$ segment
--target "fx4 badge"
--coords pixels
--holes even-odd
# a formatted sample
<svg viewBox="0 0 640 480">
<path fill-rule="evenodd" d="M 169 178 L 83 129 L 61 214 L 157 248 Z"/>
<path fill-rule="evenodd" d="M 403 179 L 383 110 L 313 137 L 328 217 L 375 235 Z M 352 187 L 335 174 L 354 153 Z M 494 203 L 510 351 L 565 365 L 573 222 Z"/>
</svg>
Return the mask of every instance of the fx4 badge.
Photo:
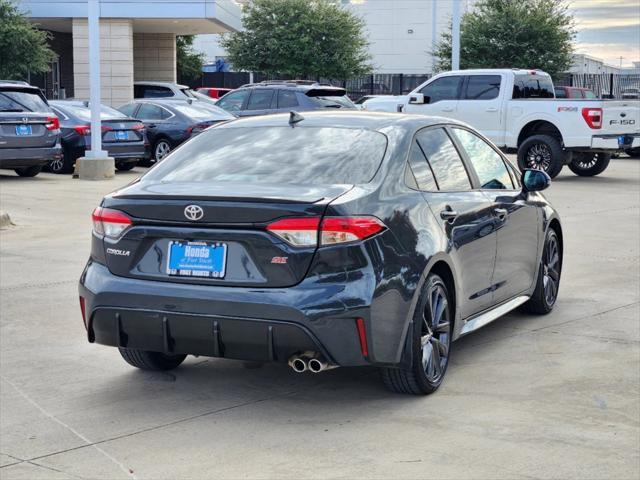
<svg viewBox="0 0 640 480">
<path fill-rule="evenodd" d="M 271 259 L 271 263 L 274 264 L 287 264 L 288 258 L 289 257 L 284 257 L 276 256 Z"/>
</svg>

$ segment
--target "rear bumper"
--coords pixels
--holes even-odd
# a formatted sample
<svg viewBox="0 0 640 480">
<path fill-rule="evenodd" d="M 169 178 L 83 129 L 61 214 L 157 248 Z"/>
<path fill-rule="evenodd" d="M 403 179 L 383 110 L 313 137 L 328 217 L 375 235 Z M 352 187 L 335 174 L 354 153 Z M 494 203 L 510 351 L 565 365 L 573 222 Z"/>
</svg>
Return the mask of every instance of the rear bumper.
<svg viewBox="0 0 640 480">
<path fill-rule="evenodd" d="M 62 157 L 62 149 L 58 143 L 56 146 L 43 148 L 14 148 L 0 149 L 0 168 L 9 169 L 45 165 L 52 160 Z"/>
<path fill-rule="evenodd" d="M 365 324 L 370 322 L 370 308 L 365 298 L 354 298 L 354 291 L 364 295 L 375 283 L 364 277 L 350 289 L 342 282 L 303 282 L 297 286 L 284 289 L 267 289 L 232 287 L 219 287 L 140 280 L 115 276 L 104 265 L 90 261 L 82 275 L 79 288 L 80 295 L 85 299 L 88 337 L 90 342 L 153 351 L 200 355 L 266 362 L 286 362 L 292 355 L 310 350 L 322 353 L 330 362 L 344 366 L 355 366 L 382 363 L 363 356 L 356 324 L 356 318 L 365 318 Z M 373 346 L 375 340 L 368 337 L 368 345 Z M 371 336 L 371 329 L 367 328 L 367 336 Z"/>
<path fill-rule="evenodd" d="M 633 133 L 635 134 L 613 135 L 606 135 L 594 136 L 592 137 L 591 146 L 592 149 L 609 150 L 616 150 L 640 147 L 640 133 Z M 624 143 L 620 142 L 620 137 L 624 137 Z"/>
</svg>

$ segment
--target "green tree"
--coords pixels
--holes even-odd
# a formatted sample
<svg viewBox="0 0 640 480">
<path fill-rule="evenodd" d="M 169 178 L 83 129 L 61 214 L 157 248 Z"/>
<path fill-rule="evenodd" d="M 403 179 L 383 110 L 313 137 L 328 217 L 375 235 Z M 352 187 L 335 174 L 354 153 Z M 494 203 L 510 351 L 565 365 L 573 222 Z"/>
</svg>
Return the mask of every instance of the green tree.
<svg viewBox="0 0 640 480">
<path fill-rule="evenodd" d="M 57 55 L 50 49 L 48 43 L 49 33 L 36 28 L 17 7 L 12 0 L 0 0 L 0 78 L 7 79 L 25 79 L 29 73 L 42 73 L 50 70 L 50 65 Z"/>
<path fill-rule="evenodd" d="M 364 23 L 362 19 L 329 0 L 254 0 L 243 12 L 244 31 L 225 34 L 221 43 L 228 53 L 228 59 L 235 69 L 300 77 L 309 76 L 331 78 L 349 78 L 370 72 L 371 68 L 367 41 L 363 31 Z"/>
<path fill-rule="evenodd" d="M 185 83 L 189 84 L 197 80 L 202 75 L 202 68 L 204 61 L 204 54 L 195 51 L 193 47 L 194 36 L 189 35 L 187 36 L 176 36 L 176 43 L 177 76 L 179 83 Z"/>
<path fill-rule="evenodd" d="M 564 0 L 481 0 L 472 11 L 466 13 L 461 20 L 460 51 L 460 67 L 464 69 L 473 68 L 537 68 L 547 72 L 554 77 L 559 73 L 566 71 L 571 65 L 572 43 L 575 34 L 573 19 Z M 451 29 L 444 32 L 434 51 L 437 61 L 436 70 L 449 70 L 451 66 Z"/>
</svg>

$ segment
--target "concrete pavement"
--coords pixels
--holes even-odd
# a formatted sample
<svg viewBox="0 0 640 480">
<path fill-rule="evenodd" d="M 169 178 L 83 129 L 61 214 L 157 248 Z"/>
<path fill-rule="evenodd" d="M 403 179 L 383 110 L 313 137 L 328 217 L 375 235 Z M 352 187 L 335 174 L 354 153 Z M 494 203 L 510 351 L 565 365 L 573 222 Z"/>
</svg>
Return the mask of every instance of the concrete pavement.
<svg viewBox="0 0 640 480">
<path fill-rule="evenodd" d="M 190 357 L 182 367 L 170 373 L 144 373 L 126 365 L 115 349 L 87 343 L 78 307 L 77 282 L 89 252 L 90 213 L 104 194 L 135 178 L 143 169 L 117 173 L 114 180 L 86 182 L 45 173 L 28 180 L 0 170 L 0 208 L 9 212 L 15 225 L 0 231 L 0 479 L 62 479 L 331 478 L 513 478 L 637 479 L 640 475 L 640 160 L 619 159 L 599 178 L 580 178 L 565 169 L 547 193 L 564 219 L 565 261 L 559 301 L 551 315 L 539 317 L 513 313 L 454 344 L 447 378 L 437 394 L 418 398 L 385 392 L 375 369 L 336 369 L 320 375 L 297 375 L 281 364 L 246 370 L 238 361 Z"/>
</svg>

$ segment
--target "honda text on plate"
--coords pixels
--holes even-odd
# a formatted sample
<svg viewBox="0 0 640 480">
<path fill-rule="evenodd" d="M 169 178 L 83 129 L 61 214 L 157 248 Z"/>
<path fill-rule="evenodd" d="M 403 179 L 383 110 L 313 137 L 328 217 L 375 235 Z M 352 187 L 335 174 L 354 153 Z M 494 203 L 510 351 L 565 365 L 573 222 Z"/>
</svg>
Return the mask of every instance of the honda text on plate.
<svg viewBox="0 0 640 480">
<path fill-rule="evenodd" d="M 464 124 L 436 117 L 354 112 L 293 113 L 249 118 L 213 126 L 182 146 L 137 181 L 105 197 L 93 213 L 92 251 L 80 281 L 80 302 L 89 341 L 117 347 L 126 361 L 137 368 L 156 370 L 175 369 L 189 354 L 259 362 L 285 362 L 295 371 L 317 373 L 339 366 L 380 366 L 385 385 L 396 392 L 430 394 L 441 385 L 449 362 L 451 342 L 520 306 L 533 313 L 548 314 L 556 302 L 562 266 L 563 236 L 558 215 L 540 192 L 551 182 L 546 172 L 530 170 L 520 174 L 489 141 Z"/>
</svg>

